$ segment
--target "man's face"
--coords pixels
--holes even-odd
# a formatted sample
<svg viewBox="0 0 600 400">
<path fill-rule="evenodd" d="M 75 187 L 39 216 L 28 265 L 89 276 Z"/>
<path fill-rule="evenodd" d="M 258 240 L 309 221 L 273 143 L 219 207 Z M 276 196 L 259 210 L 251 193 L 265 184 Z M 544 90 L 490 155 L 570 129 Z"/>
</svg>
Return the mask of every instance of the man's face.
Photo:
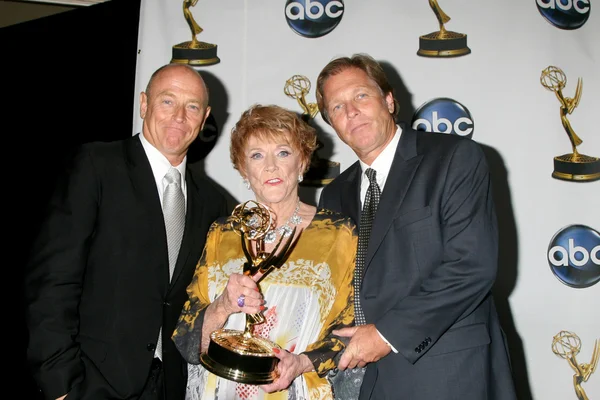
<svg viewBox="0 0 600 400">
<path fill-rule="evenodd" d="M 324 103 L 332 126 L 341 140 L 352 148 L 361 160 L 370 165 L 390 141 L 396 130 L 396 126 L 393 115 L 394 107 L 393 94 L 384 95 L 376 83 L 363 71 L 357 68 L 350 68 L 329 77 L 323 85 L 323 91 Z"/>
<path fill-rule="evenodd" d="M 146 139 L 164 155 L 168 158 L 172 165 L 179 165 L 184 158 L 191 143 L 195 140 L 203 126 L 210 112 L 210 107 L 206 106 L 207 100 L 207 92 L 201 78 L 193 71 L 181 66 L 173 66 L 161 71 L 152 83 L 149 94 L 144 93 L 140 94 L 140 113 L 144 121 L 142 130 Z"/>
</svg>

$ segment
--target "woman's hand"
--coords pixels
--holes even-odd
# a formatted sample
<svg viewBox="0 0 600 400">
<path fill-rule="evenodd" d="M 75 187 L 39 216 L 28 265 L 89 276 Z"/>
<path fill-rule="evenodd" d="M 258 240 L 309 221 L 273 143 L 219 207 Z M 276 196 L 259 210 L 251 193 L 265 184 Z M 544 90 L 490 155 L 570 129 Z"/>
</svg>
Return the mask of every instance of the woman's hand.
<svg viewBox="0 0 600 400">
<path fill-rule="evenodd" d="M 240 274 L 231 274 L 226 287 L 223 293 L 220 297 L 221 306 L 225 311 L 229 315 L 233 313 L 243 312 L 249 314 L 256 314 L 264 309 L 264 300 L 262 295 L 259 291 L 257 285 L 251 277 Z"/>
<path fill-rule="evenodd" d="M 309 358 L 303 354 L 297 355 L 284 350 L 274 348 L 273 350 L 279 361 L 277 365 L 278 378 L 273 383 L 266 385 L 261 385 L 262 390 L 268 393 L 274 392 L 286 389 L 291 385 L 292 381 L 303 373 L 313 371 L 314 368 Z"/>
</svg>

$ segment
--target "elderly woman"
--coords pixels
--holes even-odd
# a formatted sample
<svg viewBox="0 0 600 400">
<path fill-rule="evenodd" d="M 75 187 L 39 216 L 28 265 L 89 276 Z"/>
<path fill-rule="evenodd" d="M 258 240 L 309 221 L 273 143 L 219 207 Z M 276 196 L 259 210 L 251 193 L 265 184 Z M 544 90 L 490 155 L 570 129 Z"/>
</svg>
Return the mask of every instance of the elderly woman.
<svg viewBox="0 0 600 400">
<path fill-rule="evenodd" d="M 307 169 L 316 144 L 316 131 L 294 113 L 277 106 L 255 105 L 243 113 L 232 132 L 230 151 L 234 168 L 239 171 L 247 188 L 253 191 L 256 201 L 269 206 L 275 215 L 276 227 L 265 236 L 265 250 L 270 253 L 282 235 L 288 237 L 296 226 L 297 241 L 282 267 L 274 270 L 261 281 L 259 291 L 255 282 L 261 275 L 251 277 L 241 274 L 245 259 L 238 234 L 231 229 L 230 217 L 217 220 L 210 229 L 204 250 L 188 290 L 189 299 L 185 304 L 173 337 L 177 347 L 190 364 L 188 381 L 187 398 L 195 400 L 224 399 L 332 399 L 332 390 L 325 376 L 335 365 L 333 358 L 345 346 L 331 331 L 353 323 L 353 292 L 352 281 L 357 240 L 355 225 L 349 218 L 325 209 L 318 209 L 299 200 L 298 185 Z M 277 366 L 278 378 L 271 384 L 258 386 L 239 383 L 217 377 L 199 365 L 200 354 L 207 351 L 211 332 L 221 328 L 244 330 L 245 314 L 264 313 L 267 322 L 254 326 L 253 333 L 280 345 L 283 351 L 274 350 L 279 361 Z M 243 294 L 244 302 L 237 302 Z"/>
</svg>

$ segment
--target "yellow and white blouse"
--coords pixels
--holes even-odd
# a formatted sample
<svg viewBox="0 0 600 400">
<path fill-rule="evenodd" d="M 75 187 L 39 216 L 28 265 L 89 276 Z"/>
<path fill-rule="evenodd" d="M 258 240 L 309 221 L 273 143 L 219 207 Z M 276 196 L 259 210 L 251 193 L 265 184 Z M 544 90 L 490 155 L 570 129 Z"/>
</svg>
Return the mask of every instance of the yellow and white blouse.
<svg viewBox="0 0 600 400">
<path fill-rule="evenodd" d="M 199 365 L 199 345 L 201 340 L 202 324 L 205 308 L 224 291 L 230 274 L 242 272 L 243 265 L 246 260 L 240 245 L 240 238 L 231 228 L 229 218 L 219 219 L 211 226 L 203 253 L 187 291 L 189 298 L 185 305 L 172 338 L 188 363 L 188 383 L 186 399 L 193 400 L 251 400 L 271 400 L 280 399 L 293 400 L 333 399 L 331 389 L 325 377 L 326 373 L 335 366 L 333 358 L 344 346 L 340 340 L 331 334 L 331 330 L 352 324 L 354 315 L 352 282 L 357 244 L 357 234 L 355 225 L 352 220 L 340 214 L 324 209 L 319 209 L 310 224 L 305 228 L 286 261 L 280 269 L 275 269 L 261 281 L 260 287 L 266 302 L 264 314 L 267 322 L 254 326 L 254 333 L 272 341 L 293 354 L 305 353 L 311 360 L 316 371 L 307 373 L 298 377 L 286 391 L 267 394 L 257 386 L 237 383 L 215 376 Z M 237 313 L 230 316 L 223 328 L 243 330 L 245 325 L 245 313 Z"/>
</svg>

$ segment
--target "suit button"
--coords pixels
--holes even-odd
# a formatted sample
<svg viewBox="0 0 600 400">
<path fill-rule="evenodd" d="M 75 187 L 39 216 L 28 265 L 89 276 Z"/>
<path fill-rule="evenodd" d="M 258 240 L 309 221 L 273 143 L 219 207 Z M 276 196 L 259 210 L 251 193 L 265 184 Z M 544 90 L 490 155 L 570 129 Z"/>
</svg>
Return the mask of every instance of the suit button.
<svg viewBox="0 0 600 400">
<path fill-rule="evenodd" d="M 431 342 L 432 341 L 430 337 L 427 337 L 426 340 L 427 344 L 430 344 Z"/>
<path fill-rule="evenodd" d="M 151 352 L 156 350 L 156 344 L 154 343 L 148 343 L 146 347 L 148 351 L 150 351 Z"/>
<path fill-rule="evenodd" d="M 417 347 L 416 349 L 415 347 L 415 352 L 420 353 L 422 351 L 421 348 Z"/>
<path fill-rule="evenodd" d="M 164 303 L 163 301 L 163 305 L 166 306 L 171 306 L 171 304 L 170 303 L 165 301 Z"/>
</svg>

